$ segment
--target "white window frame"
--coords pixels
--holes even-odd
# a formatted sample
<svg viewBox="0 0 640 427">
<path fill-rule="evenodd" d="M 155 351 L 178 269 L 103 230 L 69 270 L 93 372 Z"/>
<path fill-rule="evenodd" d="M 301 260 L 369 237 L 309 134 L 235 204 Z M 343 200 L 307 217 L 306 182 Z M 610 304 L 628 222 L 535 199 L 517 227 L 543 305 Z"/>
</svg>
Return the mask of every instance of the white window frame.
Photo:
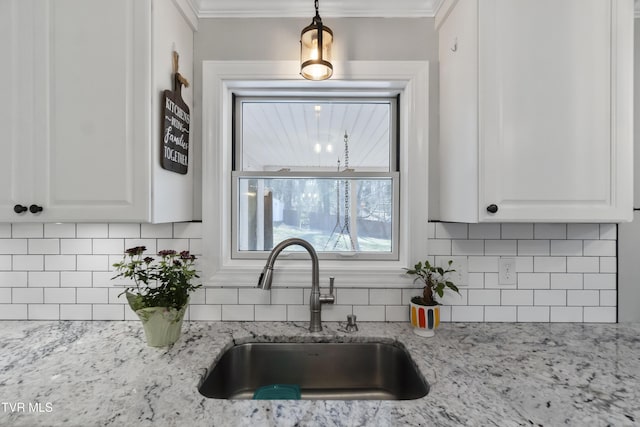
<svg viewBox="0 0 640 427">
<path fill-rule="evenodd" d="M 272 93 L 268 96 L 256 97 L 243 96 L 235 92 L 235 147 L 236 170 L 232 172 L 232 198 L 233 202 L 232 211 L 232 259 L 259 259 L 266 260 L 269 251 L 240 251 L 238 233 L 239 198 L 238 193 L 238 179 L 243 178 L 260 178 L 264 179 L 277 178 L 346 179 L 390 179 L 392 183 L 392 225 L 391 229 L 392 243 L 391 251 L 385 252 L 374 252 L 358 251 L 354 252 L 340 251 L 322 251 L 316 248 L 318 258 L 324 260 L 349 258 L 353 260 L 399 260 L 399 248 L 400 196 L 399 173 L 396 169 L 397 161 L 399 157 L 397 135 L 398 118 L 397 97 L 393 96 L 382 97 L 378 96 L 369 96 L 365 93 L 358 97 L 316 96 L 290 97 L 285 89 L 281 93 Z M 340 172 L 312 171 L 244 171 L 242 164 L 243 155 L 242 122 L 244 118 L 242 114 L 242 102 L 276 102 L 347 102 L 360 103 L 384 101 L 390 103 L 390 136 L 388 148 L 388 171 L 382 172 L 341 171 Z M 303 259 L 308 258 L 308 254 L 303 251 L 299 253 L 285 253 L 289 259 Z"/>
<path fill-rule="evenodd" d="M 321 82 L 305 81 L 299 75 L 299 63 L 295 61 L 203 61 L 202 95 L 203 211 L 203 282 L 207 286 L 255 287 L 265 260 L 232 258 L 231 230 L 232 182 L 232 93 L 247 95 L 269 94 L 285 89 L 292 95 L 298 89 L 303 96 L 315 92 L 320 95 L 329 91 L 342 95 L 356 96 L 364 90 L 369 94 L 377 91 L 382 97 L 400 93 L 400 196 L 400 211 L 399 260 L 380 261 L 340 259 L 320 261 L 321 283 L 326 284 L 329 276 L 336 276 L 336 287 L 382 287 L 407 286 L 401 269 L 427 257 L 428 199 L 427 185 L 428 145 L 428 61 L 349 61 L 335 64 L 333 79 Z M 281 255 L 276 264 L 273 286 L 306 286 L 311 277 L 309 261 L 288 259 Z"/>
</svg>

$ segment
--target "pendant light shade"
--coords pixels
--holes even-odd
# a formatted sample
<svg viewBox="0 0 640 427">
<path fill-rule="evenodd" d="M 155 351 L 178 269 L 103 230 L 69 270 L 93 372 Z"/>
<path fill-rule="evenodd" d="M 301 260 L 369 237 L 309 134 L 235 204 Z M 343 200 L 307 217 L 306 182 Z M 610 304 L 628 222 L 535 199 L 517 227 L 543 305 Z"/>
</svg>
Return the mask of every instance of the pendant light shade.
<svg viewBox="0 0 640 427">
<path fill-rule="evenodd" d="M 311 24 L 302 30 L 300 42 L 301 46 L 301 69 L 300 73 L 305 79 L 312 80 L 324 80 L 330 78 L 333 73 L 333 67 L 331 63 L 331 51 L 333 39 L 333 33 L 330 28 L 323 25 L 318 10 L 318 0 L 315 0 L 315 7 L 316 13 Z"/>
</svg>

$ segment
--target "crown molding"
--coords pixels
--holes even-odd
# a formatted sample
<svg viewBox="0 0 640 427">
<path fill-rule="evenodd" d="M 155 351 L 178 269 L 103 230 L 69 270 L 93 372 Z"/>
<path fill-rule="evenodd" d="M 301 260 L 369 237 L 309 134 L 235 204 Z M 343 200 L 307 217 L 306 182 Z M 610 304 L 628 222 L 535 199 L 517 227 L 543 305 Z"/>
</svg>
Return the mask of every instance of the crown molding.
<svg viewBox="0 0 640 427">
<path fill-rule="evenodd" d="M 314 13 L 313 3 L 309 0 L 188 0 L 199 18 L 273 18 L 312 17 Z M 434 17 L 443 0 L 348 0 L 321 0 L 320 5 L 320 16 L 325 17 Z"/>
<path fill-rule="evenodd" d="M 182 10 L 193 26 L 198 26 L 194 16 L 198 18 L 273 18 L 312 17 L 314 10 L 310 0 L 174 0 L 175 2 L 180 4 Z M 323 0 L 320 6 L 320 14 L 324 17 L 434 17 L 441 6 L 444 0 L 343 0 Z M 634 18 L 640 18 L 640 0 L 634 0 Z"/>
</svg>

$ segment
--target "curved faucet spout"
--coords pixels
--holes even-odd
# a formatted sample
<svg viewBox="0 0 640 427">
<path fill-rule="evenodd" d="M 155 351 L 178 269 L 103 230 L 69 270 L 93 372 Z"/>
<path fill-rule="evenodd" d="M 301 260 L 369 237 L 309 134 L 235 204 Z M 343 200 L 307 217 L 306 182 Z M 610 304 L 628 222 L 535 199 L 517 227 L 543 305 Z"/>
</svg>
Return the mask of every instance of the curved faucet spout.
<svg viewBox="0 0 640 427">
<path fill-rule="evenodd" d="M 270 253 L 262 273 L 260 276 L 257 287 L 267 291 L 271 288 L 273 277 L 273 267 L 276 260 L 280 253 L 288 246 L 297 245 L 302 247 L 307 250 L 311 258 L 312 264 L 312 290 L 310 300 L 310 310 L 311 316 L 309 328 L 311 332 L 317 332 L 322 330 L 321 321 L 321 303 L 332 303 L 336 300 L 331 289 L 330 295 L 321 295 L 319 281 L 319 263 L 316 251 L 308 241 L 298 238 L 290 238 L 281 242 L 274 247 Z"/>
</svg>

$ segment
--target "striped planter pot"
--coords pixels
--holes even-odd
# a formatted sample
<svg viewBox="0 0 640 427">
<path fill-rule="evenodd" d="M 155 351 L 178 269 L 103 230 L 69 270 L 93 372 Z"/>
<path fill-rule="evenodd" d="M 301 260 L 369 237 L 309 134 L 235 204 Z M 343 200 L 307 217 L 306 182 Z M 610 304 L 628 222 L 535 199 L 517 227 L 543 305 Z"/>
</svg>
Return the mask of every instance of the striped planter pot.
<svg viewBox="0 0 640 427">
<path fill-rule="evenodd" d="M 439 306 L 426 306 L 415 304 L 411 301 L 410 306 L 410 318 L 414 333 L 420 336 L 427 337 L 431 337 L 435 335 L 435 330 L 438 326 L 440 322 L 440 313 Z"/>
</svg>

